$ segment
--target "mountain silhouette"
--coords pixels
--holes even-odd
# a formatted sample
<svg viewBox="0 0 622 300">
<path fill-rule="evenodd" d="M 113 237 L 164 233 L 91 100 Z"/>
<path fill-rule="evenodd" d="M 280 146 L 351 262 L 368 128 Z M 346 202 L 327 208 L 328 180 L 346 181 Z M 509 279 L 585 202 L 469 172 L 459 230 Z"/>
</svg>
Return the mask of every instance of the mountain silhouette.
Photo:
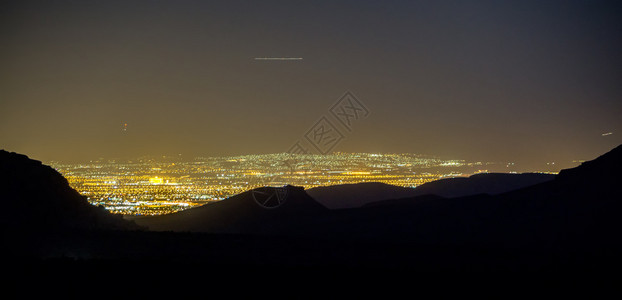
<svg viewBox="0 0 622 300">
<path fill-rule="evenodd" d="M 569 185 L 565 186 L 574 189 L 570 185 L 577 184 L 589 188 L 597 189 L 592 192 L 604 191 L 611 192 L 615 189 L 620 177 L 620 167 L 622 164 L 622 145 L 621 145 L 593 160 L 584 162 L 579 166 L 575 168 L 567 169 L 560 171 L 556 178 L 557 182 L 562 182 Z"/>
<path fill-rule="evenodd" d="M 329 221 L 318 222 L 315 227 L 319 235 L 331 234 L 337 238 L 358 237 L 365 239 L 410 240 L 422 243 L 463 245 L 506 247 L 537 247 L 552 248 L 564 246 L 585 250 L 596 245 L 604 247 L 619 247 L 620 241 L 614 238 L 622 228 L 622 222 L 619 216 L 622 211 L 619 189 L 616 184 L 619 180 L 618 170 L 622 167 L 622 145 L 592 161 L 586 162 L 575 168 L 564 170 L 552 180 L 496 195 L 480 194 L 463 197 L 427 199 L 421 196 L 376 202 L 361 208 L 346 210 L 337 214 Z"/>
<path fill-rule="evenodd" d="M 193 231 L 217 233 L 271 233 L 284 231 L 284 226 L 290 226 L 306 218 L 313 217 L 327 213 L 327 209 L 307 195 L 302 187 L 288 186 L 280 188 L 268 187 L 254 189 L 217 202 L 167 215 L 132 218 L 135 222 L 152 230 L 169 231 Z"/>
<path fill-rule="evenodd" d="M 35 233 L 54 232 L 70 230 L 103 230 L 138 229 L 136 225 L 123 219 L 121 216 L 113 215 L 101 207 L 97 207 L 89 204 L 86 198 L 70 187 L 66 179 L 54 169 L 24 155 L 0 150 L 0 202 L 2 206 L 0 218 L 0 226 L 8 231 L 14 231 Z"/>
<path fill-rule="evenodd" d="M 415 189 L 390 185 L 388 184 L 376 182 L 364 182 L 366 183 L 346 184 L 311 188 L 306 190 L 307 194 L 326 207 L 330 209 L 338 209 L 359 207 L 367 203 L 389 199 L 411 197 L 417 195 Z"/>
<path fill-rule="evenodd" d="M 479 194 L 483 194 L 496 195 L 554 179 L 555 175 L 551 174 L 531 173 L 514 174 L 502 173 L 483 173 L 476 174 L 466 178 L 452 178 L 442 179 L 426 183 L 416 188 L 418 192 L 415 196 L 428 194 L 432 194 L 448 198 L 461 197 Z"/>
<path fill-rule="evenodd" d="M 406 188 L 375 182 L 339 185 L 311 188 L 306 191 L 310 196 L 328 208 L 332 209 L 351 208 L 360 207 L 366 204 L 383 200 L 420 196 L 429 194 L 447 198 L 461 197 L 479 194 L 486 194 L 495 195 L 554 179 L 555 175 L 534 173 L 513 174 L 497 173 L 484 173 L 476 174 L 466 178 L 448 178 L 426 183 L 415 188 Z"/>
</svg>

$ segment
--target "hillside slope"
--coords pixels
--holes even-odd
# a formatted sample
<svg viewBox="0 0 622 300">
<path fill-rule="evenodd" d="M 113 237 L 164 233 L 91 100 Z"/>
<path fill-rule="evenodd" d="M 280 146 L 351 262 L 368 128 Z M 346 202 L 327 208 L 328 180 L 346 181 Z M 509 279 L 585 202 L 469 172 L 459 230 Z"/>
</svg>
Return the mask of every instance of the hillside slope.
<svg viewBox="0 0 622 300">
<path fill-rule="evenodd" d="M 528 186 L 552 180 L 556 176 L 551 174 L 527 173 L 520 174 L 487 173 L 473 175 L 467 178 L 448 178 L 426 183 L 415 188 L 406 188 L 375 182 L 370 182 L 354 184 L 347 184 L 313 188 L 306 190 L 309 195 L 323 205 L 330 209 L 353 208 L 360 207 L 366 204 L 388 199 L 394 199 L 427 195 L 434 195 L 447 198 L 461 197 L 479 194 L 487 194 L 494 195 L 514 190 Z"/>
<path fill-rule="evenodd" d="M 54 169 L 24 155 L 0 150 L 0 202 L 2 206 L 0 213 L 0 223 L 2 227 L 12 231 L 31 232 L 50 232 L 72 230 L 100 230 L 133 229 L 139 228 L 134 223 L 126 221 L 122 217 L 111 214 L 104 209 L 89 204 L 86 198 L 70 187 L 66 179 Z"/>
</svg>

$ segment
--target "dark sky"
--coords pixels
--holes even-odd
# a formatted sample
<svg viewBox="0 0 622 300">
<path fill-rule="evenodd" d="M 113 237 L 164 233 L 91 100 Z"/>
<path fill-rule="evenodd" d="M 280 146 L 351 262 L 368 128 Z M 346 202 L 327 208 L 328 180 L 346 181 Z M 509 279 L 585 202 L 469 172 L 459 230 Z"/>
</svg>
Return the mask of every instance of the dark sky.
<svg viewBox="0 0 622 300">
<path fill-rule="evenodd" d="M 0 7 L 0 148 L 23 153 L 42 160 L 74 160 L 150 154 L 221 155 L 285 152 L 348 90 L 370 109 L 369 117 L 358 121 L 333 150 L 347 152 L 408 152 L 478 160 L 505 160 L 527 163 L 555 161 L 561 164 L 580 159 L 591 159 L 622 142 L 622 8 L 613 1 L 350 1 L 220 1 L 3 1 Z M 256 61 L 254 57 L 303 57 L 295 61 Z"/>
</svg>

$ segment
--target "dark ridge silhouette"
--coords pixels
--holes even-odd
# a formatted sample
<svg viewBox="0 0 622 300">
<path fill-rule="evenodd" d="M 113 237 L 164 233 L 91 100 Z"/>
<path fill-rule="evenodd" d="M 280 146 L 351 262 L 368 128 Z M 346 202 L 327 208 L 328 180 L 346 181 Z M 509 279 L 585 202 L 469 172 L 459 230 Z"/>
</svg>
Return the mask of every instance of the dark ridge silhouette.
<svg viewBox="0 0 622 300">
<path fill-rule="evenodd" d="M 318 222 L 314 227 L 320 235 L 331 233 L 337 238 L 356 237 L 367 239 L 408 240 L 426 244 L 449 244 L 458 246 L 515 247 L 538 247 L 549 249 L 564 247 L 575 250 L 587 251 L 591 247 L 614 248 L 619 249 L 621 241 L 615 237 L 622 228 L 622 220 L 618 217 L 622 212 L 621 194 L 616 184 L 620 178 L 618 171 L 622 168 L 622 145 L 594 160 L 572 169 L 564 170 L 552 180 L 497 195 L 480 194 L 463 197 L 433 200 L 417 197 L 405 198 L 378 202 L 358 209 L 345 210 L 333 216 L 330 222 Z"/>
<path fill-rule="evenodd" d="M 416 189 L 395 186 L 383 183 L 375 182 L 364 182 L 366 183 L 346 184 L 311 188 L 306 190 L 307 194 L 326 207 L 330 209 L 356 208 L 368 203 L 381 200 L 411 197 L 417 195 Z"/>
<path fill-rule="evenodd" d="M 420 196 L 430 194 L 448 198 L 461 197 L 479 194 L 487 194 L 494 195 L 514 190 L 539 183 L 552 180 L 556 175 L 535 173 L 512 174 L 496 173 L 474 174 L 467 178 L 448 178 L 426 183 L 416 188 L 405 188 L 376 182 L 338 185 L 313 188 L 306 190 L 308 194 L 320 203 L 330 209 L 353 208 L 360 207 L 366 204 L 383 200 Z"/>
<path fill-rule="evenodd" d="M 327 209 L 307 195 L 302 187 L 288 186 L 281 188 L 263 187 L 239 194 L 221 201 L 186 210 L 181 212 L 160 216 L 140 217 L 132 218 L 135 222 L 152 230 L 167 231 L 183 231 L 221 233 L 272 233 L 285 231 L 284 226 L 289 226 L 306 218 L 313 217 L 326 213 Z M 279 204 L 279 196 L 283 202 Z M 266 202 L 264 206 L 259 204 Z"/>
<path fill-rule="evenodd" d="M 428 284 L 424 279 L 437 278 L 432 283 L 440 284 L 442 288 L 473 285 L 478 289 L 488 289 L 510 283 L 502 292 L 557 286 L 564 290 L 571 286 L 600 285 L 591 292 L 619 286 L 619 277 L 612 276 L 622 268 L 622 242 L 619 237 L 622 226 L 618 170 L 622 167 L 622 145 L 604 155 L 573 169 L 562 171 L 555 179 L 496 195 L 482 194 L 451 198 L 428 195 L 375 202 L 360 208 L 330 210 L 315 202 L 302 188 L 289 186 L 282 189 L 264 188 L 240 194 L 220 202 L 170 215 L 136 219 L 154 230 L 192 231 L 185 232 L 100 230 L 96 231 L 74 231 L 62 229 L 109 223 L 101 221 L 92 222 L 92 215 L 66 212 L 75 210 L 89 212 L 84 200 L 71 190 L 55 171 L 23 156 L 2 152 L 2 169 L 3 190 L 8 190 L 12 200 L 21 199 L 21 211 L 3 210 L 3 225 L 19 226 L 32 219 L 37 228 L 59 218 L 57 227 L 61 233 L 25 244 L 6 255 L 16 266 L 5 270 L 10 274 L 22 273 L 25 281 L 30 283 L 33 274 L 41 274 L 39 280 L 46 282 L 104 282 L 131 270 L 133 282 L 142 278 L 152 285 L 154 276 L 191 274 L 203 283 L 221 279 L 240 287 L 240 276 L 246 276 L 264 288 L 298 283 L 309 289 L 309 282 L 340 282 L 367 279 L 376 285 L 381 278 L 392 287 L 399 278 L 410 288 L 413 283 Z M 47 207 L 55 213 L 50 214 L 33 206 Z M 16 240 L 5 242 L 4 252 Z M 53 209 L 57 204 L 68 209 Z M 8 198 L 3 197 L 3 203 L 11 203 Z M 21 215 L 12 218 L 10 212 Z M 540 282 L 535 287 L 530 281 Z"/>
<path fill-rule="evenodd" d="M 583 186 L 585 185 L 586 178 L 591 188 L 599 188 L 593 192 L 598 192 L 601 188 L 607 191 L 611 191 L 619 181 L 620 177 L 620 167 L 622 164 L 622 145 L 621 145 L 593 160 L 584 162 L 579 167 L 562 170 L 556 177 L 556 181 L 562 181 L 569 185 L 576 184 Z"/>
<path fill-rule="evenodd" d="M 424 184 L 416 188 L 418 195 L 432 194 L 448 198 L 461 197 L 482 194 L 496 195 L 540 183 L 552 180 L 556 177 L 552 174 L 530 173 L 515 174 L 499 173 L 482 173 L 473 175 L 467 178 L 452 178 L 442 179 Z"/>
<path fill-rule="evenodd" d="M 417 205 L 418 204 L 429 201 L 435 201 L 443 199 L 447 199 L 436 195 L 428 194 L 424 194 L 426 195 L 412 197 L 408 197 L 393 199 L 377 201 L 368 203 L 362 206 L 362 208 L 366 208 L 384 206 L 392 206 L 397 207 Z"/>
<path fill-rule="evenodd" d="M 103 208 L 90 205 L 86 198 L 70 187 L 66 179 L 54 169 L 24 155 L 0 150 L 0 202 L 2 206 L 0 221 L 2 228 L 8 231 L 30 232 L 36 234 L 73 230 L 104 230 L 135 229 L 139 228 L 132 222 L 128 222 L 121 217 L 108 212 Z"/>
</svg>

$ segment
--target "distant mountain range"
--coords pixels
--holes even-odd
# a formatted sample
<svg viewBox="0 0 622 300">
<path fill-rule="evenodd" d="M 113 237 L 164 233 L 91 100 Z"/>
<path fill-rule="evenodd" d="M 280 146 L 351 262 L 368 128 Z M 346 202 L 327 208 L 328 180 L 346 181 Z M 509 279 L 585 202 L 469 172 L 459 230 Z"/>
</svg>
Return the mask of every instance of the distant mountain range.
<svg viewBox="0 0 622 300">
<path fill-rule="evenodd" d="M 406 188 L 375 182 L 370 182 L 311 188 L 306 191 L 310 196 L 323 205 L 330 209 L 353 208 L 360 207 L 369 203 L 389 199 L 394 199 L 427 195 L 434 195 L 447 198 L 460 197 L 478 194 L 485 194 L 494 195 L 518 189 L 524 187 L 552 180 L 556 176 L 551 174 L 531 173 L 516 174 L 496 173 L 483 173 L 473 175 L 467 178 L 463 177 L 442 179 L 424 184 L 415 188 Z"/>
</svg>

